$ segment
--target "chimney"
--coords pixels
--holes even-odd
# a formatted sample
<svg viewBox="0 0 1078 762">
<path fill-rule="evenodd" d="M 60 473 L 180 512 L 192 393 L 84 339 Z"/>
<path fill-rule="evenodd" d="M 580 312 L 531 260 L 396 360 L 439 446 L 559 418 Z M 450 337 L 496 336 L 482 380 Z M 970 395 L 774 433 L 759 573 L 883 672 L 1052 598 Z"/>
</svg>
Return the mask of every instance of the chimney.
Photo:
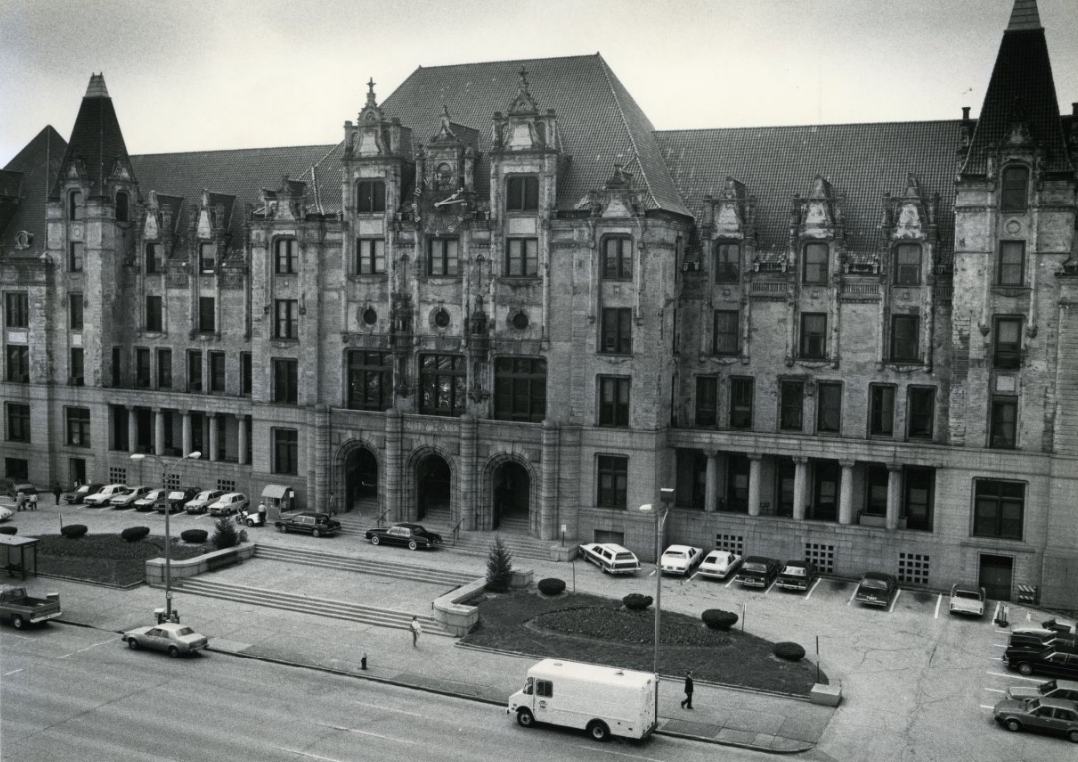
<svg viewBox="0 0 1078 762">
<path fill-rule="evenodd" d="M 971 107 L 967 106 L 962 107 L 962 114 L 963 114 L 962 118 L 964 122 L 968 122 L 970 119 L 970 113 Z M 1078 106 L 1078 103 L 1073 105 Z"/>
</svg>

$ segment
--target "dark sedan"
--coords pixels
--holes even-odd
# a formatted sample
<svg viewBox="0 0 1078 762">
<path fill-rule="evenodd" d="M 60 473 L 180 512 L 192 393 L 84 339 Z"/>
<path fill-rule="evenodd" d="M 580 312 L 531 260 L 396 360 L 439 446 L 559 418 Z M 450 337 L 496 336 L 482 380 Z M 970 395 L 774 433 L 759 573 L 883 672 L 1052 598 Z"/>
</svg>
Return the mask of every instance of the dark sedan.
<svg viewBox="0 0 1078 762">
<path fill-rule="evenodd" d="M 422 548 L 433 548 L 442 544 L 442 535 L 426 530 L 422 525 L 411 523 L 400 523 L 387 528 L 377 528 L 369 530 L 364 534 L 373 546 L 385 543 L 406 546 L 411 550 L 416 550 Z"/>
<path fill-rule="evenodd" d="M 1050 648 L 1038 653 L 1018 649 L 1008 648 L 1002 658 L 1003 662 L 1009 669 L 1018 671 L 1022 675 L 1029 676 L 1035 673 L 1065 678 L 1073 680 L 1078 679 L 1078 654 L 1054 650 Z"/>
<path fill-rule="evenodd" d="M 894 577 L 888 574 L 876 572 L 868 572 L 863 577 L 855 593 L 855 600 L 864 604 L 885 607 L 889 606 L 897 589 L 897 583 Z"/>
<path fill-rule="evenodd" d="M 308 533 L 315 537 L 332 536 L 340 530 L 341 526 L 340 522 L 332 518 L 328 513 L 312 512 L 302 512 L 285 519 L 277 520 L 274 525 L 281 533 L 294 531 Z"/>
<path fill-rule="evenodd" d="M 173 490 L 168 492 L 166 497 L 159 499 L 155 505 L 155 510 L 160 513 L 171 513 L 183 511 L 185 503 L 198 494 L 201 490 L 195 486 L 187 489 Z"/>
<path fill-rule="evenodd" d="M 777 559 L 757 556 L 750 556 L 745 558 L 735 579 L 740 584 L 744 586 L 767 588 L 772 584 L 779 573 L 781 565 Z"/>
<path fill-rule="evenodd" d="M 83 503 L 86 497 L 92 494 L 95 494 L 106 485 L 102 483 L 90 483 L 79 487 L 75 490 L 64 494 L 62 498 L 64 501 L 71 505 L 79 504 Z"/>
</svg>

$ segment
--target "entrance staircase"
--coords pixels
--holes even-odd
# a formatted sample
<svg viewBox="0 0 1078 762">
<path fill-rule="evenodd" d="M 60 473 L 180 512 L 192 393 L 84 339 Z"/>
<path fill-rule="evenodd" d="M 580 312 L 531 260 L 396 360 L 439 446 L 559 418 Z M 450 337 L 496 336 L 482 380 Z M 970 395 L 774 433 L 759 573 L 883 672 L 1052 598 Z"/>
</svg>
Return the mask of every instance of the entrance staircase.
<svg viewBox="0 0 1078 762">
<path fill-rule="evenodd" d="M 442 569 L 426 568 L 364 559 L 321 551 L 275 547 L 264 544 L 257 544 L 254 557 L 267 560 L 280 561 L 360 573 L 368 575 L 403 578 L 415 581 L 441 585 L 450 588 L 473 582 L 480 575 L 457 572 Z"/>
</svg>

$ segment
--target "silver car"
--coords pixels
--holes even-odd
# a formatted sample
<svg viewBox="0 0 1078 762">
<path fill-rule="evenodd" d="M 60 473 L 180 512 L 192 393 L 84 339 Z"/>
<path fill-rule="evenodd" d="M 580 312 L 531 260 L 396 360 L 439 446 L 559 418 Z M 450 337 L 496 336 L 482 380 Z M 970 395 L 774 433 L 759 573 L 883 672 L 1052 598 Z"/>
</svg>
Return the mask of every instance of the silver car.
<svg viewBox="0 0 1078 762">
<path fill-rule="evenodd" d="M 142 648 L 164 651 L 174 658 L 184 654 L 191 654 L 207 647 L 208 641 L 206 637 L 197 633 L 188 626 L 169 622 L 156 625 L 137 628 L 124 633 L 122 638 L 133 651 Z"/>
</svg>

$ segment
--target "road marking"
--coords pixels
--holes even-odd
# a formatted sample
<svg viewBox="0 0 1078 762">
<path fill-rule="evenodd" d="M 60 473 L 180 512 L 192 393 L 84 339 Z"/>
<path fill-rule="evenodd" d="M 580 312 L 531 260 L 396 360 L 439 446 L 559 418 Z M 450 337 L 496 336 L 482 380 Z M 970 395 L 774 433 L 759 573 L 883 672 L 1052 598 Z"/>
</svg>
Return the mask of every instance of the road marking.
<svg viewBox="0 0 1078 762">
<path fill-rule="evenodd" d="M 736 575 L 731 577 L 730 581 L 724 586 L 728 589 L 736 580 Z"/>
<path fill-rule="evenodd" d="M 356 701 L 358 702 L 352 702 L 357 705 L 386 711 L 401 713 L 414 716 L 421 717 L 427 716 L 426 714 L 391 708 L 376 704 L 372 704 Z"/>
<path fill-rule="evenodd" d="M 78 654 L 104 644 L 111 643 L 115 641 L 115 637 L 104 641 L 99 642 L 70 653 L 66 654 L 57 658 L 64 659 L 70 656 Z"/>
<path fill-rule="evenodd" d="M 1019 679 L 1039 683 L 1045 680 L 1042 678 L 1027 677 L 1008 673 L 998 673 L 989 671 L 987 674 L 1003 677 L 1010 679 Z"/>
<path fill-rule="evenodd" d="M 902 590 L 903 589 L 899 588 L 894 597 L 892 601 L 891 605 L 888 610 L 888 613 L 893 613 L 894 608 L 897 603 L 897 601 L 901 594 Z"/>
<path fill-rule="evenodd" d="M 764 594 L 765 596 L 775 587 L 777 583 L 777 578 L 776 580 L 772 582 L 770 586 L 765 590 Z"/>
<path fill-rule="evenodd" d="M 851 605 L 857 592 L 857 587 L 855 587 L 847 603 L 847 606 Z"/>
<path fill-rule="evenodd" d="M 305 757 L 314 759 L 323 760 L 327 762 L 342 762 L 342 760 L 335 758 L 321 756 L 295 749 L 277 746 L 275 748 Z"/>
<path fill-rule="evenodd" d="M 942 601 L 942 594 L 939 594 L 936 605 L 935 610 L 934 618 L 938 619 L 941 605 Z"/>
<path fill-rule="evenodd" d="M 632 758 L 635 759 L 645 760 L 648 762 L 665 762 L 665 760 L 624 752 L 621 752 L 605 749 L 600 750 L 596 749 L 594 745 L 577 744 L 578 747 L 587 749 L 593 751 L 601 751 L 607 754 Z"/>
<path fill-rule="evenodd" d="M 687 581 L 694 581 L 699 572 L 694 572 L 688 579 Z"/>
<path fill-rule="evenodd" d="M 992 643 L 993 647 L 1007 648 L 1009 646 L 1002 644 L 993 644 Z"/>
<path fill-rule="evenodd" d="M 411 745 L 419 745 L 417 742 L 408 740 L 361 730 L 339 726 L 323 723 L 316 723 L 321 726 L 341 731 L 379 738 L 385 740 L 391 740 Z"/>
<path fill-rule="evenodd" d="M 980 708 L 985 709 L 991 710 L 994 709 L 994 706 L 988 705 L 980 705 Z"/>
<path fill-rule="evenodd" d="M 991 692 L 1004 693 L 1006 693 L 1006 691 L 1002 689 L 986 688 L 984 689 Z"/>
<path fill-rule="evenodd" d="M 2 674 L 4 675 L 2 676 L 6 677 L 20 672 L 23 671 L 23 668 L 19 668 Z"/>
<path fill-rule="evenodd" d="M 806 595 L 804 600 L 808 600 L 814 590 L 818 587 L 822 580 L 822 578 L 818 578 L 814 584 L 811 588 Z"/>
</svg>

